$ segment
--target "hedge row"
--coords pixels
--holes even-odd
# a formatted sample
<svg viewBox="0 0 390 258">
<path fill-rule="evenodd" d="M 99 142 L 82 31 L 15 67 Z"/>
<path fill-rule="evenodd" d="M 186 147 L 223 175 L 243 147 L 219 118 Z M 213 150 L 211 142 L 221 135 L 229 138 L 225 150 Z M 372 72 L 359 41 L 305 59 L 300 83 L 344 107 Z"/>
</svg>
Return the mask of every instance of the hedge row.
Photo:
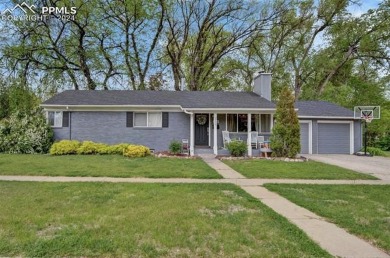
<svg viewBox="0 0 390 258">
<path fill-rule="evenodd" d="M 117 154 L 122 155 L 128 157 L 144 157 L 150 155 L 150 151 L 147 147 L 140 145 L 136 145 L 123 143 L 114 145 L 109 145 L 101 143 L 96 143 L 91 141 L 87 141 L 81 142 L 74 140 L 63 140 L 53 144 L 51 147 L 50 152 L 51 155 L 71 155 L 75 154 L 84 155 L 90 155 L 99 154 L 103 155 L 112 154 Z"/>
</svg>

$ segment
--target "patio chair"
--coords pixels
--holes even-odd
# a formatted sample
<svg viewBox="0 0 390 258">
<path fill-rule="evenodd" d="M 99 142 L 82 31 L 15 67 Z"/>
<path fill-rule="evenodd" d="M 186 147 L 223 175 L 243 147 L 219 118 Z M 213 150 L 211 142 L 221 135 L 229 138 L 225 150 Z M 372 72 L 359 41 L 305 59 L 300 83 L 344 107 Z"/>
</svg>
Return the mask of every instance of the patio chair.
<svg viewBox="0 0 390 258">
<path fill-rule="evenodd" d="M 264 140 L 265 142 L 264 136 L 257 136 L 256 139 L 257 139 L 257 143 L 259 147 L 259 148 L 263 148 L 264 146 Z"/>
<path fill-rule="evenodd" d="M 188 139 L 182 139 L 182 142 L 181 151 L 184 155 L 185 154 L 189 155 L 190 149 L 189 143 Z"/>
<path fill-rule="evenodd" d="M 258 147 L 258 132 L 256 131 L 254 132 L 249 133 L 251 134 L 251 145 L 252 149 L 254 146 L 256 150 Z"/>
<path fill-rule="evenodd" d="M 226 144 L 230 143 L 231 141 L 231 139 L 229 135 L 229 131 L 222 131 L 223 141 L 224 148 L 226 149 Z"/>
</svg>

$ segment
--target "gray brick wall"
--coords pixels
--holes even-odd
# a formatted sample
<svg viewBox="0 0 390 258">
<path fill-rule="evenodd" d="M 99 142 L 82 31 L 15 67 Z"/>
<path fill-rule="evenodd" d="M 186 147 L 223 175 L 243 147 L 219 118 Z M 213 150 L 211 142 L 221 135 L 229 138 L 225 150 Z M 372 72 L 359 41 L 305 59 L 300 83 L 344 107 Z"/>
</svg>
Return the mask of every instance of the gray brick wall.
<svg viewBox="0 0 390 258">
<path fill-rule="evenodd" d="M 169 113 L 169 128 L 142 128 L 126 127 L 126 112 L 71 112 L 70 128 L 58 128 L 54 129 L 55 136 L 56 140 L 69 139 L 83 141 L 88 140 L 110 144 L 123 143 L 127 143 L 142 144 L 158 151 L 167 150 L 170 142 L 174 139 L 179 140 L 184 139 L 189 139 L 190 133 L 190 117 L 186 113 L 176 112 Z"/>
</svg>

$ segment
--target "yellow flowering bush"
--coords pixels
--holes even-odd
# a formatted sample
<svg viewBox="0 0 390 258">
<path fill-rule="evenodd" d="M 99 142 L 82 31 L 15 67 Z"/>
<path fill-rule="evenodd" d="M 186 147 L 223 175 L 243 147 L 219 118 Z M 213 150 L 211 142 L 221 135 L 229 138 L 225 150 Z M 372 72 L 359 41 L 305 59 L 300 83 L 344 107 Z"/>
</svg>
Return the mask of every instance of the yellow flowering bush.
<svg viewBox="0 0 390 258">
<path fill-rule="evenodd" d="M 123 151 L 123 155 L 126 157 L 144 157 L 150 155 L 150 149 L 144 146 L 140 145 L 130 145 Z"/>
<path fill-rule="evenodd" d="M 81 144 L 79 141 L 73 140 L 62 140 L 58 142 L 56 142 L 51 146 L 50 151 L 49 151 L 51 155 L 64 155 L 77 154 L 78 152 L 78 148 L 79 148 Z"/>
<path fill-rule="evenodd" d="M 106 144 L 101 143 L 97 143 L 90 141 L 84 141 L 78 149 L 77 152 L 77 154 L 88 155 L 92 154 L 96 154 L 100 153 L 101 150 L 108 147 L 108 145 Z"/>
<path fill-rule="evenodd" d="M 104 147 L 99 150 L 99 154 L 117 154 L 122 155 L 124 151 L 129 145 L 130 144 L 125 143 L 121 143 L 119 144 L 113 145 Z"/>
</svg>

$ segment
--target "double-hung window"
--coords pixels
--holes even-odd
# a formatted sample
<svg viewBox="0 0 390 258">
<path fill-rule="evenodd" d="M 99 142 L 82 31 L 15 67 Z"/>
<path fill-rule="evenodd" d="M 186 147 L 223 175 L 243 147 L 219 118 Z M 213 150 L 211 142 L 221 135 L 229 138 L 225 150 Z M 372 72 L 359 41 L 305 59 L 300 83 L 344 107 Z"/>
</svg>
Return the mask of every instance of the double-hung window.
<svg viewBox="0 0 390 258">
<path fill-rule="evenodd" d="M 157 128 L 162 127 L 162 113 L 160 112 L 135 112 L 134 115 L 134 127 L 153 127 Z"/>
<path fill-rule="evenodd" d="M 50 126 L 55 127 L 62 127 L 63 125 L 63 112 L 61 111 L 49 111 L 48 114 L 48 121 Z"/>
</svg>

